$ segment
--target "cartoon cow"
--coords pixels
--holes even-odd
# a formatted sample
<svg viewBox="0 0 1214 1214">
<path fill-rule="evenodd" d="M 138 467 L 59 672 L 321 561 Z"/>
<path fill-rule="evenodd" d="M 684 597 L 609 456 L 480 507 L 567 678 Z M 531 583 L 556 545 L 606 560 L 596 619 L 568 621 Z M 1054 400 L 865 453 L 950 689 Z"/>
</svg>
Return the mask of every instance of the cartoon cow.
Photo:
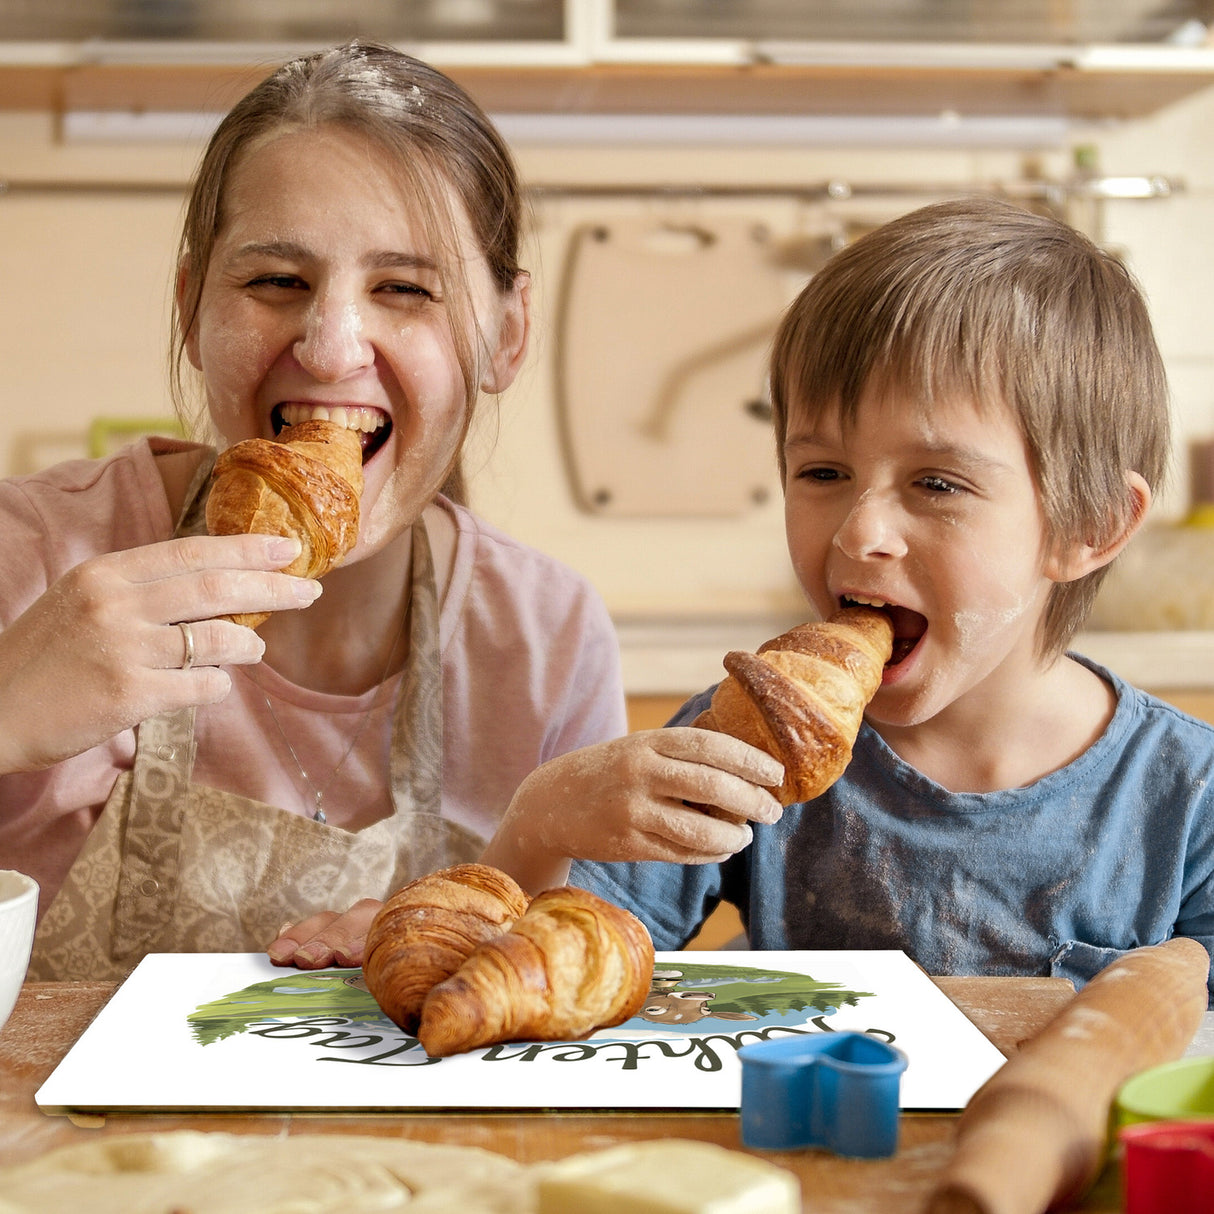
<svg viewBox="0 0 1214 1214">
<path fill-rule="evenodd" d="M 639 1018 L 661 1025 L 685 1025 L 710 1017 L 721 1020 L 752 1021 L 759 1017 L 746 1013 L 723 1011 L 714 1013 L 709 1006 L 716 992 L 701 990 L 677 990 L 678 984 L 683 976 L 680 970 L 655 970 L 646 1004 L 638 1014 Z"/>
</svg>

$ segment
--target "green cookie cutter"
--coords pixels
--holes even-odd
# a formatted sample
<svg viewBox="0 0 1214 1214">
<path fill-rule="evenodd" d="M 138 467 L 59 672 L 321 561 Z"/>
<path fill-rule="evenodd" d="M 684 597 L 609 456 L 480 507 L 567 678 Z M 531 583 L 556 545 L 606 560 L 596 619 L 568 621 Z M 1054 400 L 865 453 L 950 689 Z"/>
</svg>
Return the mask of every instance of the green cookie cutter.
<svg viewBox="0 0 1214 1214">
<path fill-rule="evenodd" d="M 1116 1097 L 1116 1125 L 1120 1127 L 1145 1122 L 1214 1120 L 1214 1057 L 1183 1058 L 1154 1067 L 1137 1074 L 1122 1085 Z"/>
</svg>

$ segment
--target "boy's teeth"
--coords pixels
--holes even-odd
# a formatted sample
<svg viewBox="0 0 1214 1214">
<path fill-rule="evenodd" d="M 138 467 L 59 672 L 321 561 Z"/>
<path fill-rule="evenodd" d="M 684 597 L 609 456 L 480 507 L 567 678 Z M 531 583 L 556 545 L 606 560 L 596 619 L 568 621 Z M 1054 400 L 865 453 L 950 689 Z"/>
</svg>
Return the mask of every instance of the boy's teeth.
<svg viewBox="0 0 1214 1214">
<path fill-rule="evenodd" d="M 889 605 L 886 600 L 850 594 L 845 596 L 845 601 L 851 603 L 859 605 L 866 605 L 876 607 L 885 607 Z"/>
</svg>

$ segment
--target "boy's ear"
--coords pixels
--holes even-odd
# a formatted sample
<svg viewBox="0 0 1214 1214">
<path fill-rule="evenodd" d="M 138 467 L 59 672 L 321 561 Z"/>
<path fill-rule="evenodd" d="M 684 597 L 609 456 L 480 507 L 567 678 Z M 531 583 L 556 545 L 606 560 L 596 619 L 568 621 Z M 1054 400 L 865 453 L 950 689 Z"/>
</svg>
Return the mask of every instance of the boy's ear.
<svg viewBox="0 0 1214 1214">
<path fill-rule="evenodd" d="M 1064 544 L 1047 557 L 1045 574 L 1056 583 L 1073 581 L 1108 564 L 1117 556 L 1137 531 L 1146 517 L 1152 498 L 1151 489 L 1143 477 L 1135 471 L 1129 470 L 1126 474 L 1129 509 L 1126 522 L 1115 533 L 1096 542 Z"/>
<path fill-rule="evenodd" d="M 511 290 L 505 295 L 495 343 L 481 379 L 480 388 L 487 393 L 501 393 L 512 383 L 524 361 L 528 350 L 530 323 L 530 273 L 522 272 L 517 275 Z"/>
</svg>

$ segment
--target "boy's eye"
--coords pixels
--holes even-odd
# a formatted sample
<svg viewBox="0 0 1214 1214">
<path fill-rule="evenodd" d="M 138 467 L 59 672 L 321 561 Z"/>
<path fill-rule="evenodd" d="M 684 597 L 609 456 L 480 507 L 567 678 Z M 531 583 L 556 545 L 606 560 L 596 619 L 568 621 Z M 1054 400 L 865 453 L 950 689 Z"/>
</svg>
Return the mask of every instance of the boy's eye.
<svg viewBox="0 0 1214 1214">
<path fill-rule="evenodd" d="M 840 479 L 841 475 L 838 469 L 822 466 L 813 466 L 801 470 L 798 474 L 798 478 L 819 483 L 828 483 Z"/>
<path fill-rule="evenodd" d="M 929 475 L 920 478 L 919 484 L 933 493 L 950 494 L 961 493 L 961 487 L 955 483 L 943 477 L 936 475 Z"/>
</svg>

